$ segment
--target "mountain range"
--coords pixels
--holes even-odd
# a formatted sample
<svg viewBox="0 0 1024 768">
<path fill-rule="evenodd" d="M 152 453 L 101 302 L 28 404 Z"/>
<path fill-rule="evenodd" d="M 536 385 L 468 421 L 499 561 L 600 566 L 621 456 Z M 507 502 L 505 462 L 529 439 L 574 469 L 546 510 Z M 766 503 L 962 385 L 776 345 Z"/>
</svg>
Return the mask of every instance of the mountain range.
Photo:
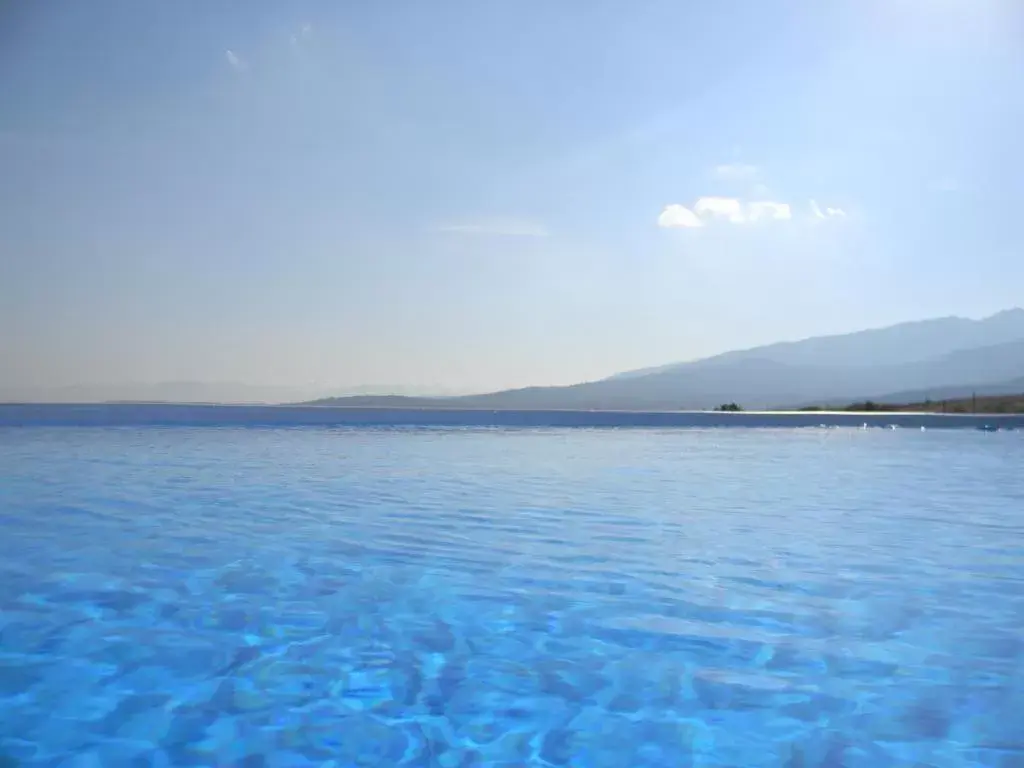
<svg viewBox="0 0 1024 768">
<path fill-rule="evenodd" d="M 415 407 L 438 408 L 664 410 L 712 408 L 724 403 L 737 403 L 748 409 L 788 408 L 814 404 L 839 404 L 870 399 L 880 402 L 908 402 L 969 396 L 973 392 L 989 395 L 1024 392 L 1024 309 L 1014 308 L 980 320 L 952 317 L 918 321 L 841 335 L 824 336 L 723 353 L 703 359 L 620 373 L 602 380 L 567 386 L 532 387 L 456 397 L 417 397 L 362 395 L 315 400 L 311 404 L 360 407 Z"/>
</svg>

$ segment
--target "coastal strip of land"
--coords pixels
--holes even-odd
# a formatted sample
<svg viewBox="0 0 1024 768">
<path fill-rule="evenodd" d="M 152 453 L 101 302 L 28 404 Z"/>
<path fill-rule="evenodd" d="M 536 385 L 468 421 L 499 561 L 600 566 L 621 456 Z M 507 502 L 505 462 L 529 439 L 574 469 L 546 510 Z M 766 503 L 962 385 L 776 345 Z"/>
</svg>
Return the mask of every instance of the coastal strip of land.
<svg viewBox="0 0 1024 768">
<path fill-rule="evenodd" d="M 0 427 L 117 427 L 121 426 L 270 427 L 420 426 L 425 427 L 596 427 L 706 428 L 746 427 L 751 428 L 818 428 L 822 427 L 940 429 L 982 429 L 988 431 L 1009 431 L 1024 429 L 1024 414 L 983 414 L 892 411 L 743 411 L 522 410 L 394 408 L 373 408 L 328 406 L 152 404 L 0 404 Z"/>
</svg>

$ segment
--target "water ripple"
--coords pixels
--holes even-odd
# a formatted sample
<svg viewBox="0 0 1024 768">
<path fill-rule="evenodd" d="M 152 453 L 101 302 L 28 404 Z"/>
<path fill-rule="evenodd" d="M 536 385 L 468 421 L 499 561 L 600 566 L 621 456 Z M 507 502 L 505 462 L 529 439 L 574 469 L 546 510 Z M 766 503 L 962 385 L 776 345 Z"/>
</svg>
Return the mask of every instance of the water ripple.
<svg viewBox="0 0 1024 768">
<path fill-rule="evenodd" d="M 447 428 L 240 429 L 236 428 L 0 429 L 0 765 L 205 766 L 653 766 L 1007 766 L 1024 764 L 1024 523 L 1024 444 L 1019 433 L 853 430 L 598 430 Z"/>
</svg>

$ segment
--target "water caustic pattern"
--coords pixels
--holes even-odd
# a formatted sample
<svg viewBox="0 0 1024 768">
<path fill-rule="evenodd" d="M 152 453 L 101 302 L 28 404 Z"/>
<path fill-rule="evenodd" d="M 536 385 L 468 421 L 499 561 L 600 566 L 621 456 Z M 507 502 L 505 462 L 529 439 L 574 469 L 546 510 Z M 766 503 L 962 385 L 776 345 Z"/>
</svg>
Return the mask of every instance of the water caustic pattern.
<svg viewBox="0 0 1024 768">
<path fill-rule="evenodd" d="M 614 768 L 697 766 L 995 766 L 1024 766 L 1024 437 L 1023 433 L 797 430 L 206 429 L 155 428 L 25 428 L 0 431 L 0 764 L 31 766 L 558 766 Z"/>
</svg>

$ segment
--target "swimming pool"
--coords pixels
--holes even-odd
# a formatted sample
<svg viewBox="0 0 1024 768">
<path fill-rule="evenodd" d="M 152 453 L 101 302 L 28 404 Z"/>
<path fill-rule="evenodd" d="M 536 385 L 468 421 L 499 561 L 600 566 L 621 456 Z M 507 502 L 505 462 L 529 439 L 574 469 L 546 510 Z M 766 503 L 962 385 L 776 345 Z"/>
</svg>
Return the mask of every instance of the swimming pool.
<svg viewBox="0 0 1024 768">
<path fill-rule="evenodd" d="M 630 766 L 1017 766 L 1024 756 L 1024 433 L 888 430 L 666 429 L 30 427 L 0 429 L 0 752 L 11 764 L 94 766 Z"/>
</svg>

